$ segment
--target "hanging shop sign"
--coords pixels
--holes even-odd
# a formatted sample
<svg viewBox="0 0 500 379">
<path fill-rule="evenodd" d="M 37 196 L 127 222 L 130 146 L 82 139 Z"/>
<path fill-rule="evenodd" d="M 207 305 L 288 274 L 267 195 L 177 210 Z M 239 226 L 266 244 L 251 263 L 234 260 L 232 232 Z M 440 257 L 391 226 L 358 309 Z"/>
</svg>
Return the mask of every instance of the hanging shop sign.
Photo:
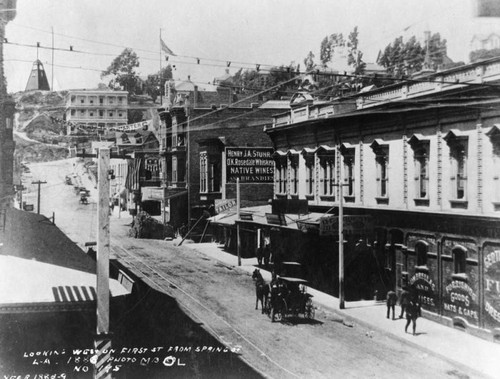
<svg viewBox="0 0 500 379">
<path fill-rule="evenodd" d="M 373 229 L 373 221 L 371 216 L 365 215 L 348 215 L 343 217 L 343 230 L 345 234 L 365 234 L 371 232 Z M 331 215 L 331 216 L 322 217 L 319 221 L 319 231 L 321 236 L 337 235 L 339 226 L 338 216 Z"/>
<path fill-rule="evenodd" d="M 225 212 L 227 212 L 236 207 L 236 199 L 215 199 L 214 201 L 215 213 L 218 214 Z"/>
<path fill-rule="evenodd" d="M 274 179 L 274 160 L 272 160 L 273 148 L 249 147 L 226 147 L 226 183 L 235 183 L 239 179 L 241 183 L 273 183 Z"/>
<path fill-rule="evenodd" d="M 284 214 L 278 214 L 267 213 L 265 214 L 267 222 L 267 223 L 273 225 L 285 226 L 287 225 L 286 221 L 285 216 Z"/>
</svg>

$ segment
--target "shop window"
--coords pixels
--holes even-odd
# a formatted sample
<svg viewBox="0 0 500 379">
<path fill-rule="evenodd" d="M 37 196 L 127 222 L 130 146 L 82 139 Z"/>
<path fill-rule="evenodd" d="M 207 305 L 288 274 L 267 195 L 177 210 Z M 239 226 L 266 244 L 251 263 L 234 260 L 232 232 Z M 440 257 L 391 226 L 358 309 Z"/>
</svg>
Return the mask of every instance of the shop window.
<svg viewBox="0 0 500 379">
<path fill-rule="evenodd" d="M 466 249 L 460 246 L 456 247 L 452 250 L 453 259 L 454 271 L 455 274 L 465 274 L 466 272 L 466 261 L 467 253 Z"/>
<path fill-rule="evenodd" d="M 420 241 L 416 243 L 415 248 L 415 252 L 417 260 L 417 266 L 427 266 L 428 254 L 428 244 L 422 241 Z"/>
</svg>

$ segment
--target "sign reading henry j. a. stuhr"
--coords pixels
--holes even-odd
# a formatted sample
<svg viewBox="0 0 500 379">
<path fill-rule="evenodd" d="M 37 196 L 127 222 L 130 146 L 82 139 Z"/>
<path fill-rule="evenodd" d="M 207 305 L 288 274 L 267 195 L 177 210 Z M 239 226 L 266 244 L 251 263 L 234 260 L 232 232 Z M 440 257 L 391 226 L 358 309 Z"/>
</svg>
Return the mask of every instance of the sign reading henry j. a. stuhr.
<svg viewBox="0 0 500 379">
<path fill-rule="evenodd" d="M 273 183 L 274 179 L 274 160 L 272 159 L 273 149 L 260 147 L 226 147 L 226 179 L 227 183 L 235 183 L 239 179 L 241 183 Z"/>
</svg>

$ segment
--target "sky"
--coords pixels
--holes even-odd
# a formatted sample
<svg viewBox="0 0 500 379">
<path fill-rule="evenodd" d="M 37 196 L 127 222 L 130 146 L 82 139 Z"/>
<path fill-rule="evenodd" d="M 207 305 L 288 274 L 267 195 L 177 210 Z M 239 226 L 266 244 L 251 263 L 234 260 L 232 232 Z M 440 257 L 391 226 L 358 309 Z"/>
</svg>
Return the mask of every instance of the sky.
<svg viewBox="0 0 500 379">
<path fill-rule="evenodd" d="M 108 83 L 111 78 L 101 78 L 101 73 L 127 46 L 138 54 L 140 62 L 137 72 L 142 76 L 155 73 L 167 64 L 174 66 L 173 77 L 177 80 L 187 80 L 189 75 L 193 82 L 207 83 L 224 74 L 227 67 L 232 75 L 241 67 L 254 69 L 258 63 L 263 67 L 301 63 L 311 50 L 318 61 L 320 44 L 325 36 L 335 33 L 343 33 L 346 37 L 357 25 L 359 33 L 359 46 L 365 62 L 376 62 L 377 53 L 399 36 L 406 39 L 414 35 L 423 43 L 424 31 L 439 32 L 448 42 L 448 55 L 452 60 L 467 62 L 471 38 L 476 33 L 487 33 L 493 28 L 500 29 L 500 19 L 479 19 L 473 17 L 473 0 L 17 0 L 17 17 L 6 26 L 6 37 L 9 43 L 4 44 L 4 68 L 10 93 L 24 90 L 34 61 L 38 58 L 42 61 L 51 86 L 55 90 L 94 88 L 100 83 Z M 164 54 L 160 53 L 160 34 L 163 41 L 177 55 L 166 62 Z M 52 57 L 51 45 L 56 49 Z M 36 49 L 37 41 L 41 47 Z"/>
</svg>

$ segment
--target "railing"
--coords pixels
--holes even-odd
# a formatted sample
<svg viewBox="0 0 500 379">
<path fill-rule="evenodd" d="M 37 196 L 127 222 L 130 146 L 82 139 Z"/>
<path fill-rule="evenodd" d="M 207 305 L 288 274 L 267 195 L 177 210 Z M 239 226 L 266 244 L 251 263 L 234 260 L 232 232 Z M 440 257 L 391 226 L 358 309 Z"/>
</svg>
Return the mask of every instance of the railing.
<svg viewBox="0 0 500 379">
<path fill-rule="evenodd" d="M 388 102 L 412 98 L 438 92 L 459 88 L 468 84 L 466 83 L 479 83 L 500 80 L 500 58 L 459 67 L 440 73 L 436 73 L 431 76 L 413 81 L 408 81 L 375 90 L 354 96 L 357 110 L 379 106 Z M 337 103 L 338 109 L 334 107 L 334 103 L 320 104 L 309 104 L 305 106 L 293 109 L 289 113 L 278 115 L 273 118 L 273 128 L 277 127 L 301 122 L 312 119 L 330 117 L 331 115 L 343 113 L 354 110 L 346 104 L 342 105 L 342 99 Z M 347 101 L 352 102 L 354 98 L 351 98 Z"/>
</svg>

